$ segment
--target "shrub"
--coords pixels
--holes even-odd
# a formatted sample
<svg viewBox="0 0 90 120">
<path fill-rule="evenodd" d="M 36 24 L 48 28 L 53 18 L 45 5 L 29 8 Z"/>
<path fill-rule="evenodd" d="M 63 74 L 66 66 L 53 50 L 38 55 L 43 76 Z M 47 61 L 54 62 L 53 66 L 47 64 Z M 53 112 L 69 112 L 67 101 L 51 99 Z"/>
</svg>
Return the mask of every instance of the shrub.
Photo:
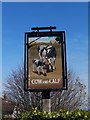
<svg viewBox="0 0 90 120">
<path fill-rule="evenodd" d="M 88 111 L 80 110 L 73 111 L 61 110 L 57 112 L 47 112 L 43 111 L 45 112 L 39 112 L 41 111 L 37 110 L 37 108 L 33 109 L 32 111 L 28 112 L 28 111 L 23 113 L 17 117 L 17 120 L 90 120 L 90 113 Z"/>
</svg>

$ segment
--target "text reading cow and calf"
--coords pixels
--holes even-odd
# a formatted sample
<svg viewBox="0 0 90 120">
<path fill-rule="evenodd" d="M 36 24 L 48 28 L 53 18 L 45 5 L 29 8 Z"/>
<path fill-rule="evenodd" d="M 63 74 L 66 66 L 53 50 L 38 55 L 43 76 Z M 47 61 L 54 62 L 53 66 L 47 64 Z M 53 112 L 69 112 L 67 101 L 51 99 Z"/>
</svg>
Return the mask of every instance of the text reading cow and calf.
<svg viewBox="0 0 90 120">
<path fill-rule="evenodd" d="M 57 84 L 61 82 L 61 79 L 59 78 L 57 79 L 51 79 L 47 80 L 39 79 L 32 79 L 31 82 L 33 84 Z"/>
</svg>

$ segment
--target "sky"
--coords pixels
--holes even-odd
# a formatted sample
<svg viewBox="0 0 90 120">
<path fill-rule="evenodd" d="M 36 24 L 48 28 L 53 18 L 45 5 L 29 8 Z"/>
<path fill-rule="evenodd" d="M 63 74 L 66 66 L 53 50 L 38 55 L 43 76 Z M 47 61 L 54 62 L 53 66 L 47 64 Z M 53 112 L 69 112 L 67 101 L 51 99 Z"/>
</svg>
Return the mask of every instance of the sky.
<svg viewBox="0 0 90 120">
<path fill-rule="evenodd" d="M 90 0 L 2 0 L 0 1 L 7 2 L 88 2 Z"/>
<path fill-rule="evenodd" d="M 67 56 L 67 63 L 68 69 L 71 69 L 76 75 L 80 77 L 82 83 L 86 85 L 87 87 L 88 83 L 88 3 L 86 2 L 80 2 L 82 3 L 76 2 L 61 2 L 57 3 L 53 2 L 43 3 L 45 2 L 39 3 L 41 2 L 17 2 L 13 3 L 7 2 L 3 2 L 2 5 L 2 74 L 2 83 L 6 83 L 6 79 L 7 77 L 10 73 L 12 69 L 17 69 L 18 65 L 23 64 L 24 58 L 24 33 L 28 31 L 31 31 L 31 28 L 34 27 L 41 26 L 39 27 L 46 26 L 56 26 L 57 30 L 62 31 L 63 29 L 66 33 L 66 38 Z"/>
<path fill-rule="evenodd" d="M 0 73 L 1 73 L 0 78 L 1 82 L 0 80 L 0 96 L 2 92 L 2 19 L 0 19 Z M 2 4 L 0 2 L 0 12 L 1 10 L 0 14 L 0 18 L 2 18 Z"/>
</svg>

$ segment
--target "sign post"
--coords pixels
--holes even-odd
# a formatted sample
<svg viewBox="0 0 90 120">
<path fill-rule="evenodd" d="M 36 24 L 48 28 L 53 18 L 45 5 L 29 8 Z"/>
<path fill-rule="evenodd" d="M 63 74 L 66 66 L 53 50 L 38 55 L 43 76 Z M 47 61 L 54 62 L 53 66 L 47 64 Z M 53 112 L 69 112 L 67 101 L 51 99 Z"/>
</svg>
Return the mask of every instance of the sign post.
<svg viewBox="0 0 90 120">
<path fill-rule="evenodd" d="M 50 91 L 43 91 L 42 94 L 42 101 L 43 105 L 42 103 L 43 111 L 50 112 L 51 112 L 51 102 L 50 95 Z"/>
<path fill-rule="evenodd" d="M 50 91 L 65 90 L 67 89 L 67 73 L 66 54 L 66 48 L 65 35 L 65 31 L 54 31 L 52 30 L 57 28 L 55 27 L 49 26 L 51 27 L 36 27 L 31 29 L 35 31 L 29 32 L 25 32 L 25 43 L 24 62 L 24 79 L 25 77 L 24 84 L 24 89 L 28 91 L 35 92 L 37 91 L 42 92 L 43 108 L 43 110 L 50 112 L 51 110 L 51 106 Z M 45 31 L 43 32 L 41 31 L 43 30 Z M 46 31 L 44 30 L 48 30 L 49 31 Z"/>
</svg>

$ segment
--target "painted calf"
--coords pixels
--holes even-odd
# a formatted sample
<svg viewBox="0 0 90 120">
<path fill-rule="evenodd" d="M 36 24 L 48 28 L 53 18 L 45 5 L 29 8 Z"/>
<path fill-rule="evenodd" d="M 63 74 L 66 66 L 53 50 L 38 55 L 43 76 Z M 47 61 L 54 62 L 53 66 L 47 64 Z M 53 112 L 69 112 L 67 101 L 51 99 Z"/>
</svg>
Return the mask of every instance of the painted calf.
<svg viewBox="0 0 90 120">
<path fill-rule="evenodd" d="M 45 62 L 38 59 L 34 59 L 33 62 L 33 72 L 35 72 L 39 75 L 42 73 L 45 77 L 46 75 L 45 66 Z"/>
</svg>

